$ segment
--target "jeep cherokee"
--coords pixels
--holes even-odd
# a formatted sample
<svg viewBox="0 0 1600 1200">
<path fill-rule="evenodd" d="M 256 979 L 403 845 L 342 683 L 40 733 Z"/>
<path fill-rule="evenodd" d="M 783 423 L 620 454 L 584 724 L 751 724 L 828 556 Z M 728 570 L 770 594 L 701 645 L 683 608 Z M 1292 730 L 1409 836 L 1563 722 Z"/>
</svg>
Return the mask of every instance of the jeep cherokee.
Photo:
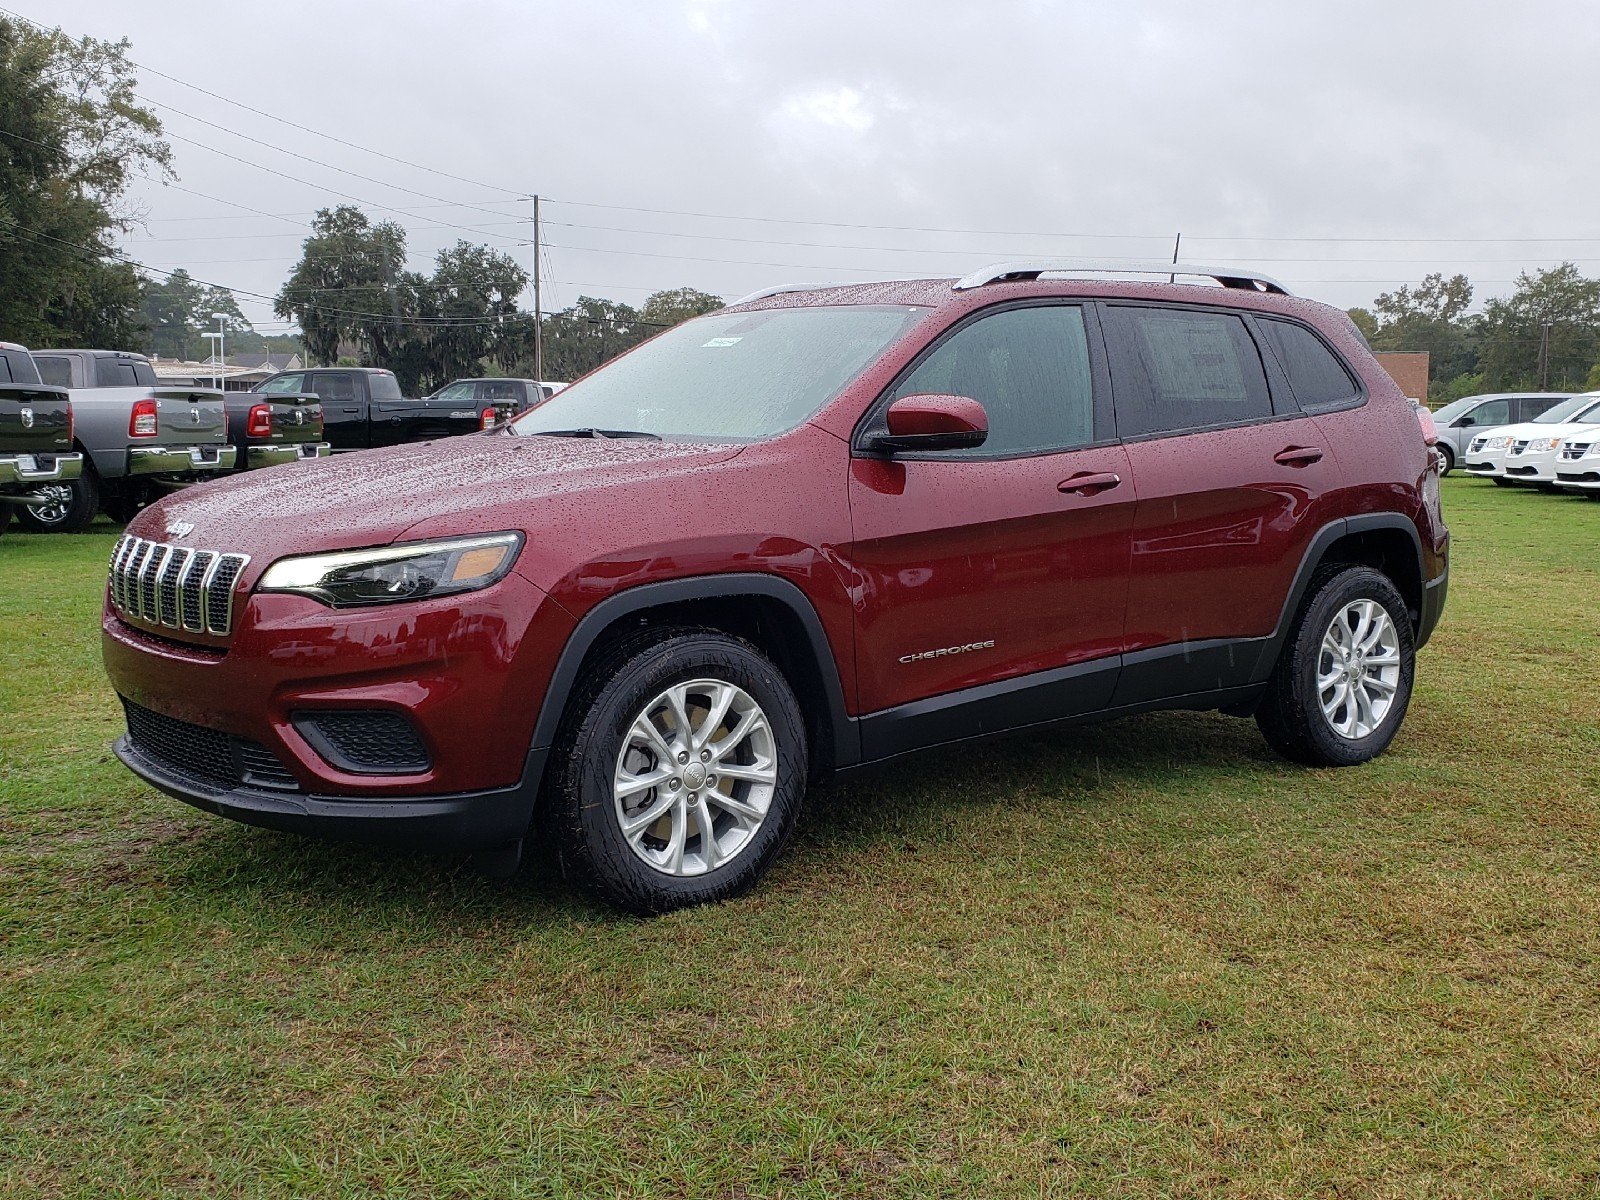
<svg viewBox="0 0 1600 1200">
<path fill-rule="evenodd" d="M 1001 263 L 964 278 L 772 289 L 668 330 L 499 429 L 448 443 L 350 455 L 318 466 L 314 487 L 295 464 L 175 494 L 140 515 L 114 550 L 103 616 L 104 660 L 128 721 L 115 753 L 149 783 L 203 809 L 266 827 L 474 850 L 490 869 L 513 870 L 527 837 L 552 842 L 565 868 L 617 905 L 647 913 L 736 895 L 761 877 L 790 835 L 808 782 L 842 769 L 1001 731 L 1178 707 L 1254 716 L 1270 745 L 1300 763 L 1336 767 L 1370 760 L 1394 739 L 1411 697 L 1416 658 L 1446 600 L 1447 546 L 1434 456 L 1410 407 L 1345 316 L 1249 271 L 1162 265 L 1158 275 L 1204 276 L 1207 283 L 1141 282 L 1054 260 Z"/>
</svg>

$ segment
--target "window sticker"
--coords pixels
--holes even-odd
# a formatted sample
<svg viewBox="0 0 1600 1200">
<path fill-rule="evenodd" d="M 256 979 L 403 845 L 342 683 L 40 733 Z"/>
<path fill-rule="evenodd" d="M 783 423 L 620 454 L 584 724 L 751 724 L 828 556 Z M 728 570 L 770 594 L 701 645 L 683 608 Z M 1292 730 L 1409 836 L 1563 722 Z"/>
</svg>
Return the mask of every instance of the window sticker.
<svg viewBox="0 0 1600 1200">
<path fill-rule="evenodd" d="M 703 344 L 702 348 L 721 348 L 733 346 L 743 340 L 742 337 L 734 336 L 724 336 L 711 338 Z"/>
</svg>

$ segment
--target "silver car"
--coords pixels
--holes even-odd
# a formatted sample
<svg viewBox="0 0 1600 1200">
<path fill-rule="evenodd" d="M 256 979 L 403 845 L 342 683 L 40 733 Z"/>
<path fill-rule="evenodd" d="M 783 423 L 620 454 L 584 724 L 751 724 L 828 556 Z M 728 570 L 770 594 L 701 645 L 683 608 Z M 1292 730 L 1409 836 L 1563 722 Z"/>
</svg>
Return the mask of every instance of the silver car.
<svg viewBox="0 0 1600 1200">
<path fill-rule="evenodd" d="M 1447 474 L 1462 462 L 1470 440 L 1486 429 L 1530 421 L 1573 393 L 1519 392 L 1484 394 L 1460 398 L 1432 413 L 1438 434 L 1437 452 L 1440 456 L 1441 474 Z"/>
</svg>

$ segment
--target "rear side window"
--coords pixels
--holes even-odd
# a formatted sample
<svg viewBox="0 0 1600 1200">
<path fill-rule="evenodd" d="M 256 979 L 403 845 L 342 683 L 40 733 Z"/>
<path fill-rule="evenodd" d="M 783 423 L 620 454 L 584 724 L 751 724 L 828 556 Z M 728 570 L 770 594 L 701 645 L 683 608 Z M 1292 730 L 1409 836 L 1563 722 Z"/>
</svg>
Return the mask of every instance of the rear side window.
<svg viewBox="0 0 1600 1200">
<path fill-rule="evenodd" d="M 508 399 L 521 402 L 524 398 L 523 385 L 515 381 L 487 381 L 479 385 L 481 389 L 479 397 L 483 399 L 494 400 Z"/>
<path fill-rule="evenodd" d="M 71 372 L 69 360 L 63 357 L 53 356 L 35 356 L 34 360 L 43 382 L 54 386 L 71 387 Z"/>
<path fill-rule="evenodd" d="M 371 397 L 374 401 L 397 400 L 402 398 L 401 392 L 396 377 L 386 372 L 369 374 L 367 378 Z"/>
<path fill-rule="evenodd" d="M 1547 411 L 1557 403 L 1559 397 L 1542 398 L 1524 398 L 1520 402 L 1522 420 L 1531 420 Z"/>
<path fill-rule="evenodd" d="M 4 354 L 0 354 L 0 382 L 7 383 L 13 382 L 13 377 L 8 357 Z"/>
<path fill-rule="evenodd" d="M 1302 410 L 1313 411 L 1344 405 L 1360 397 L 1360 387 L 1353 375 L 1314 333 L 1300 325 L 1274 319 L 1258 318 L 1258 323 L 1273 354 L 1287 376 L 1294 395 Z"/>
<path fill-rule="evenodd" d="M 984 405 L 990 432 L 982 447 L 965 456 L 987 456 L 1035 453 L 1073 448 L 1093 441 L 1094 393 L 1082 308 L 1062 305 L 1012 309 L 982 318 L 952 334 L 893 389 L 892 398 L 925 392 L 968 396 Z"/>
<path fill-rule="evenodd" d="M 1153 308 L 1112 306 L 1106 309 L 1114 379 L 1118 432 L 1123 437 L 1157 435 L 1269 418 L 1273 413 L 1261 358 L 1241 318 L 1230 314 Z"/>
</svg>

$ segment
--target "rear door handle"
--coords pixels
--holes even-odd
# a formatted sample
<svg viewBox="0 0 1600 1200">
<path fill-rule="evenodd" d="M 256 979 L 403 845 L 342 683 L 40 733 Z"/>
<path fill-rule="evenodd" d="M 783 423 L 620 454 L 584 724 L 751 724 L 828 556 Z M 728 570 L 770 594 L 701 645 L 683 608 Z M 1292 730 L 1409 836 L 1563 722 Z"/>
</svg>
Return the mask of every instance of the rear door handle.
<svg viewBox="0 0 1600 1200">
<path fill-rule="evenodd" d="M 1323 449 L 1316 447 L 1308 447 L 1290 446 L 1274 455 L 1274 461 L 1280 464 L 1295 467 L 1301 467 L 1313 464 L 1320 461 L 1323 456 Z"/>
<path fill-rule="evenodd" d="M 1120 476 L 1111 472 L 1080 472 L 1058 483 L 1058 491 L 1067 494 L 1079 494 L 1088 496 L 1117 487 L 1121 482 Z"/>
</svg>

